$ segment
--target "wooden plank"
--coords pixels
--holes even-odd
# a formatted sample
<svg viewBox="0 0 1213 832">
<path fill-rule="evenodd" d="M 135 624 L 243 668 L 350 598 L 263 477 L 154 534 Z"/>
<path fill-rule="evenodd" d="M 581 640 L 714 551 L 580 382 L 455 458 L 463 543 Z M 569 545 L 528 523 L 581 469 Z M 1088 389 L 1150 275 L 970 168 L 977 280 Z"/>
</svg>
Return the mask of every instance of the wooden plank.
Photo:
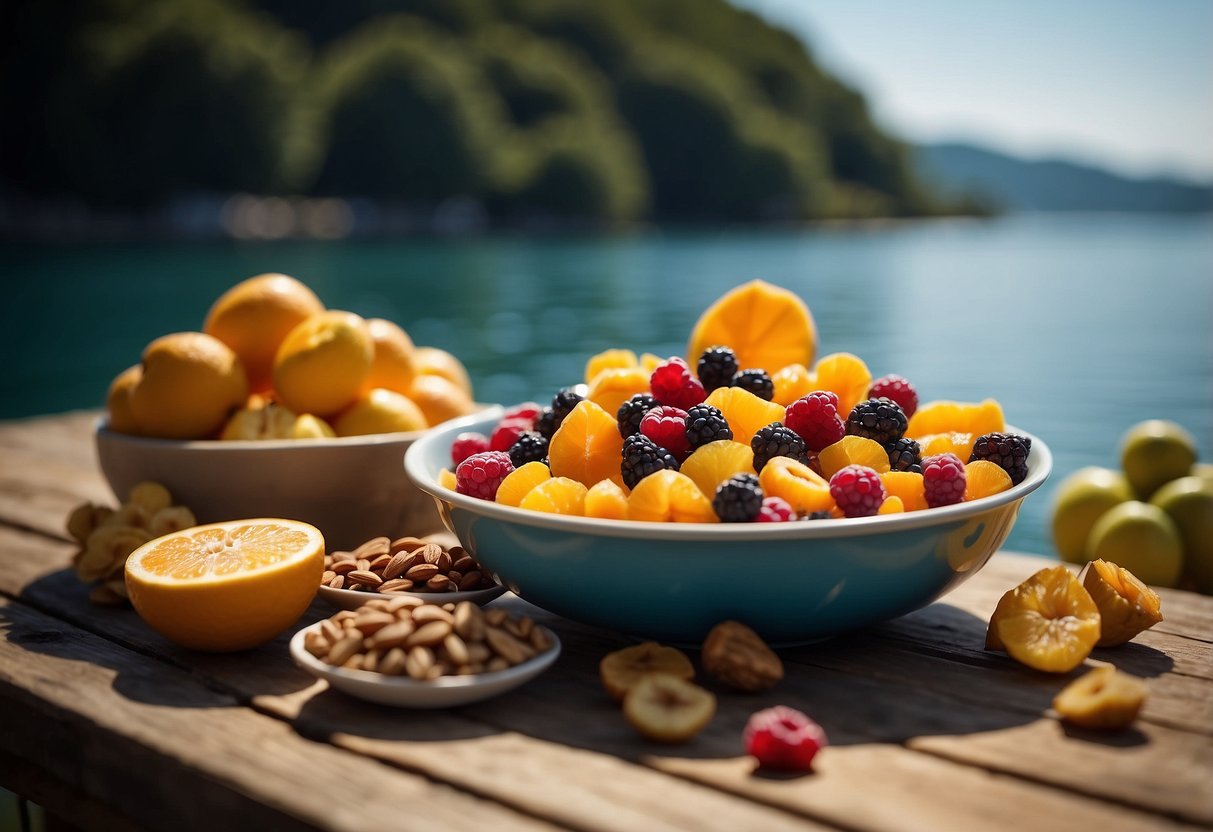
<svg viewBox="0 0 1213 832">
<path fill-rule="evenodd" d="M 28 761 L 0 751 L 0 785 L 51 812 L 60 824 L 70 824 L 71 828 L 87 829 L 93 832 L 137 832 L 146 828 L 135 824 L 117 813 L 109 806 L 65 785 Z"/>
<path fill-rule="evenodd" d="M 430 824 L 476 832 L 485 828 L 524 829 L 551 828 L 503 807 L 301 737 L 282 722 L 263 716 L 160 662 L 135 653 L 17 603 L 0 601 L 0 623 L 6 635 L 0 642 L 0 740 L 6 753 L 25 759 L 63 783 L 111 806 L 134 822 L 153 828 L 212 830 L 217 827 L 276 829 L 330 828 L 363 832 L 370 826 L 394 827 L 410 814 Z"/>
</svg>

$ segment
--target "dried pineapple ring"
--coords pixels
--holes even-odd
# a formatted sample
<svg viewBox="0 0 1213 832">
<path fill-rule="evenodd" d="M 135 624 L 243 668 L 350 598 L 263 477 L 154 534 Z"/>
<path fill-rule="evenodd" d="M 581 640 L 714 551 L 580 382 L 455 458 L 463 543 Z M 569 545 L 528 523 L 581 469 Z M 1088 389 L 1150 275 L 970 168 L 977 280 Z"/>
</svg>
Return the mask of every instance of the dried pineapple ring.
<svg viewBox="0 0 1213 832">
<path fill-rule="evenodd" d="M 1129 571 L 1113 563 L 1101 560 L 1087 562 L 1079 574 L 1079 580 L 1088 591 L 1100 612 L 1101 620 L 1101 635 L 1097 645 L 1103 647 L 1120 645 L 1162 620 L 1160 596 Z"/>
<path fill-rule="evenodd" d="M 1072 670 L 1085 660 L 1100 637 L 1100 613 L 1089 593 L 1066 567 L 1060 565 L 1042 570 L 1002 596 L 990 621 L 986 643 L 987 649 L 1005 649 L 1016 660 L 1037 670 L 1062 673 Z"/>
<path fill-rule="evenodd" d="M 695 673 L 693 665 L 683 652 L 675 648 L 663 646 L 655 642 L 646 642 L 609 653 L 600 661 L 600 677 L 605 688 L 614 699 L 621 702 L 627 692 L 640 678 L 653 673 L 669 674 L 688 681 L 694 678 Z"/>
<path fill-rule="evenodd" d="M 1053 707 L 1064 720 L 1081 727 L 1095 729 L 1121 729 L 1127 727 L 1134 721 L 1146 698 L 1147 688 L 1144 681 L 1136 677 L 1119 672 L 1111 666 L 1101 666 L 1082 676 L 1064 688 L 1053 700 Z"/>
<path fill-rule="evenodd" d="M 76 567 L 76 572 L 80 579 L 87 582 L 97 581 L 107 577 L 123 566 L 128 555 L 144 543 L 152 539 L 151 535 L 146 529 L 123 525 L 111 525 L 98 528 L 90 535 L 82 557 Z"/>
</svg>

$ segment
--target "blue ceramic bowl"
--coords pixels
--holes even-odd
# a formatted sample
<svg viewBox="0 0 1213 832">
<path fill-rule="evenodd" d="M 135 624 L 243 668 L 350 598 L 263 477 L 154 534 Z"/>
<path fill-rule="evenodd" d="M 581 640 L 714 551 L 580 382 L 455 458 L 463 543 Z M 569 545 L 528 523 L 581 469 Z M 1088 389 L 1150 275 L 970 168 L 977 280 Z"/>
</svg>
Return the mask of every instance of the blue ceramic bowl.
<svg viewBox="0 0 1213 832">
<path fill-rule="evenodd" d="M 767 524 L 675 524 L 604 520 L 544 514 L 501 505 L 462 495 L 437 484 L 440 470 L 449 466 L 452 439 L 462 431 L 492 432 L 493 418 L 474 417 L 451 423 L 415 441 L 405 455 L 405 469 L 416 485 L 436 498 L 443 520 L 471 553 L 513 591 L 530 602 L 569 619 L 663 641 L 698 645 L 713 626 L 725 619 L 742 620 L 772 644 L 804 643 L 891 619 L 927 605 L 979 570 L 1006 539 L 1023 498 L 1042 484 L 1053 467 L 1047 445 L 1033 436 L 1027 479 L 1001 494 L 952 506 L 889 516 Z"/>
</svg>

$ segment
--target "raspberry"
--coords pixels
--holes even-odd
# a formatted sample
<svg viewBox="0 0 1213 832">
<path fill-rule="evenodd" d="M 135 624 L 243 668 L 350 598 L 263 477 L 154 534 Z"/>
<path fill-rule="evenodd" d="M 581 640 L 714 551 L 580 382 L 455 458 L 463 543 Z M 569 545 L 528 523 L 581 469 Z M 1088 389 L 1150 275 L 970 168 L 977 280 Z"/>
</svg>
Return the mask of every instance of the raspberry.
<svg viewBox="0 0 1213 832">
<path fill-rule="evenodd" d="M 658 445 L 665 448 L 676 458 L 680 460 L 685 459 L 690 449 L 689 442 L 686 436 L 686 428 L 687 412 L 680 409 L 667 406 L 661 406 L 647 411 L 640 424 L 640 432 L 652 440 Z"/>
<path fill-rule="evenodd" d="M 961 502 L 964 498 L 966 482 L 966 473 L 964 465 L 956 455 L 951 452 L 928 457 L 922 461 L 922 469 L 925 499 L 929 507 L 939 507 Z"/>
<path fill-rule="evenodd" d="M 451 452 L 452 464 L 456 466 L 473 454 L 481 453 L 490 449 L 489 438 L 480 433 L 474 432 L 465 432 L 457 435 L 452 443 Z"/>
<path fill-rule="evenodd" d="M 506 409 L 502 416 L 502 420 L 515 418 L 526 419 L 532 422 L 540 415 L 542 409 L 540 405 L 534 402 L 525 402 L 516 405 L 510 408 Z"/>
<path fill-rule="evenodd" d="M 706 391 L 710 392 L 718 388 L 730 386 L 739 367 L 733 350 L 726 346 L 715 346 L 706 350 L 699 358 L 697 364 L 697 374 Z"/>
<path fill-rule="evenodd" d="M 778 456 L 789 457 L 807 465 L 809 460 L 806 444 L 800 436 L 782 423 L 775 422 L 756 431 L 751 441 L 751 446 L 754 456 L 754 469 L 760 473 L 769 460 Z"/>
<path fill-rule="evenodd" d="M 744 389 L 766 401 L 772 401 L 774 394 L 774 386 L 771 377 L 764 369 L 747 369 L 740 372 L 734 377 L 732 386 Z"/>
<path fill-rule="evenodd" d="M 830 480 L 830 492 L 835 502 L 847 518 L 876 515 L 885 498 L 886 493 L 879 474 L 870 468 L 855 463 L 841 468 Z"/>
<path fill-rule="evenodd" d="M 820 749 L 828 745 L 828 739 L 823 729 L 803 713 L 784 706 L 776 706 L 751 715 L 743 734 L 743 739 L 747 753 L 757 758 L 759 765 L 765 768 L 789 771 L 807 771 L 811 769 L 813 759 Z"/>
<path fill-rule="evenodd" d="M 522 433 L 533 430 L 533 420 L 514 418 L 500 420 L 492 433 L 489 442 L 489 450 L 496 451 L 507 451 L 517 440 Z"/>
<path fill-rule="evenodd" d="M 733 438 L 733 434 L 722 412 L 714 406 L 703 404 L 699 404 L 687 409 L 686 426 L 686 437 L 692 450 L 714 441 Z"/>
<path fill-rule="evenodd" d="M 889 398 L 873 398 L 858 403 L 847 417 L 846 433 L 872 439 L 882 445 L 887 445 L 901 438 L 907 428 L 908 420 L 900 406 Z"/>
<path fill-rule="evenodd" d="M 569 388 L 563 388 L 553 396 L 551 406 L 556 422 L 557 427 L 584 397 Z"/>
<path fill-rule="evenodd" d="M 514 467 L 518 468 L 530 461 L 541 461 L 547 458 L 549 441 L 536 432 L 532 431 L 527 431 L 520 434 L 518 438 L 508 450 L 508 454 Z"/>
<path fill-rule="evenodd" d="M 878 379 L 871 384 L 868 393 L 869 398 L 885 397 L 890 399 L 899 405 L 907 418 L 913 415 L 918 405 L 918 396 L 914 387 L 907 379 L 895 374 L 889 374 Z"/>
<path fill-rule="evenodd" d="M 895 471 L 903 471 L 921 473 L 921 448 L 915 440 L 903 437 L 884 446 L 888 456 L 891 469 Z"/>
<path fill-rule="evenodd" d="M 668 450 L 658 445 L 646 436 L 638 433 L 624 440 L 622 455 L 621 472 L 625 485 L 630 489 L 634 488 L 643 478 L 660 470 L 667 469 L 676 471 L 680 468 L 678 462 Z"/>
<path fill-rule="evenodd" d="M 756 519 L 757 522 L 785 522 L 797 519 L 796 513 L 790 504 L 785 500 L 776 496 L 764 497 L 759 514 Z"/>
<path fill-rule="evenodd" d="M 671 357 L 665 362 L 657 366 L 650 378 L 650 386 L 652 394 L 659 404 L 667 405 L 686 410 L 695 405 L 703 402 L 706 398 L 706 392 L 703 385 L 694 377 L 685 361 L 677 357 Z"/>
<path fill-rule="evenodd" d="M 1031 438 L 1018 435 L 996 432 L 992 432 L 978 437 L 975 441 L 969 461 L 985 459 L 993 462 L 1010 474 L 1012 484 L 1018 484 L 1026 478 L 1028 471 L 1027 460 L 1031 447 Z"/>
<path fill-rule="evenodd" d="M 827 391 L 814 391 L 799 399 L 788 406 L 785 413 L 784 424 L 801 436 L 810 451 L 819 451 L 843 438 L 847 428 L 837 413 L 838 399 L 834 393 Z"/>
<path fill-rule="evenodd" d="M 486 451 L 469 457 L 456 467 L 457 492 L 489 501 L 494 500 L 499 486 L 506 476 L 514 470 L 508 454 L 500 451 Z"/>
<path fill-rule="evenodd" d="M 634 435 L 640 431 L 640 423 L 646 413 L 653 408 L 658 406 L 656 400 L 649 394 L 642 393 L 634 395 L 620 406 L 617 412 L 617 419 L 621 435 L 625 438 Z"/>
<path fill-rule="evenodd" d="M 545 407 L 540 411 L 539 415 L 535 418 L 533 427 L 535 431 L 545 438 L 550 440 L 558 426 L 554 411 L 549 407 Z"/>
<path fill-rule="evenodd" d="M 757 478 L 754 474 L 735 474 L 717 488 L 712 505 L 721 522 L 750 522 L 756 520 L 762 508 L 764 497 Z"/>
</svg>

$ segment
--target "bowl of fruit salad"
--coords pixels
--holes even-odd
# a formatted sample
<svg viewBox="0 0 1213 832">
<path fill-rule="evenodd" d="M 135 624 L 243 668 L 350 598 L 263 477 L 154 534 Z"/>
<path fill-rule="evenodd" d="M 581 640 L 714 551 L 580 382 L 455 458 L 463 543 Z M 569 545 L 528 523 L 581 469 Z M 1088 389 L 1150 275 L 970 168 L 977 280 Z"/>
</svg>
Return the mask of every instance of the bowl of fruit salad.
<svg viewBox="0 0 1213 832">
<path fill-rule="evenodd" d="M 616 349 L 590 359 L 586 384 L 561 389 L 547 406 L 530 403 L 451 423 L 416 440 L 405 455 L 405 469 L 419 488 L 434 497 L 445 523 L 477 560 L 524 599 L 564 617 L 653 639 L 696 645 L 719 621 L 742 620 L 772 644 L 808 642 L 894 618 L 930 603 L 980 569 L 1007 538 L 1023 499 L 1042 484 L 1052 468 L 1051 454 L 1042 440 L 1007 424 L 998 401 L 919 403 L 915 385 L 897 375 L 874 379 L 861 359 L 844 352 L 782 365 L 783 356 L 805 354 L 750 346 L 734 329 L 701 334 L 702 318 L 685 359 L 641 356 Z M 755 315 L 775 287 L 751 284 L 728 295 L 749 310 L 746 326 L 764 329 Z M 795 302 L 782 293 L 775 300 L 784 328 Z"/>
</svg>

